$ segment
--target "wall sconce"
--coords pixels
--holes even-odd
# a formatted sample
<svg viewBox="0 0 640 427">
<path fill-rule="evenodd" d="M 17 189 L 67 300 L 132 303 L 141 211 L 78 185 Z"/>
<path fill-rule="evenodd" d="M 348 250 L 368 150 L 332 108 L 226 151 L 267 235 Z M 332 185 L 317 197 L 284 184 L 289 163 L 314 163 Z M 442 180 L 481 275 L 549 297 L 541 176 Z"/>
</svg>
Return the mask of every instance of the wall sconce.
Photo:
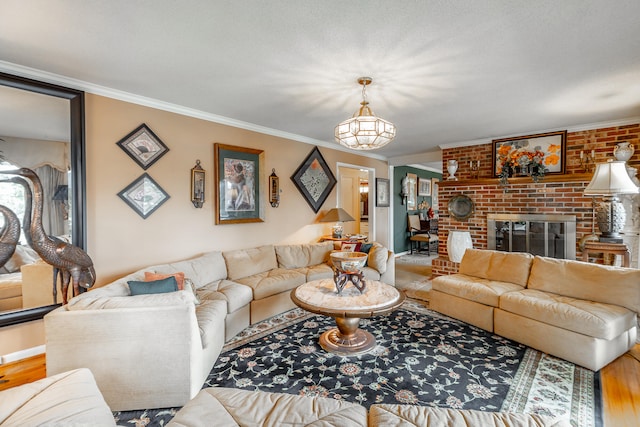
<svg viewBox="0 0 640 427">
<path fill-rule="evenodd" d="M 196 164 L 191 170 L 191 200 L 195 208 L 202 208 L 205 200 L 205 170 L 201 166 L 200 160 L 196 160 Z"/>
<path fill-rule="evenodd" d="M 279 177 L 275 173 L 275 169 L 272 169 L 272 173 L 269 177 L 269 200 L 272 207 L 277 208 L 279 205 L 280 200 Z"/>
<path fill-rule="evenodd" d="M 586 157 L 583 151 L 580 151 L 580 155 L 579 159 L 580 163 L 580 167 L 587 173 L 589 173 L 593 170 L 595 163 L 595 149 L 594 151 L 592 148 L 590 156 L 588 152 L 587 151 Z"/>
</svg>

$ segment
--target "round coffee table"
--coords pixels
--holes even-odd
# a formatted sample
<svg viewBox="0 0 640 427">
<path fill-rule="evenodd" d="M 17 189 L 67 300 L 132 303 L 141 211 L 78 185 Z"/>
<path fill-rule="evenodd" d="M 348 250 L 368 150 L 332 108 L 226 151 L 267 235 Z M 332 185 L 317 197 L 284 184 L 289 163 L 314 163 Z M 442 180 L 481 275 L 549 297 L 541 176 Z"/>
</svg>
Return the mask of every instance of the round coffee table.
<svg viewBox="0 0 640 427">
<path fill-rule="evenodd" d="M 354 286 L 346 286 L 339 295 L 333 279 L 321 279 L 304 284 L 291 291 L 291 298 L 296 305 L 308 311 L 332 317 L 335 319 L 337 327 L 324 332 L 321 336 L 319 342 L 321 347 L 327 351 L 340 355 L 355 355 L 367 352 L 376 345 L 375 337 L 370 333 L 359 328 L 360 319 L 387 314 L 401 306 L 405 298 L 404 294 L 394 287 L 378 281 L 366 280 L 366 290 L 361 294 Z"/>
</svg>

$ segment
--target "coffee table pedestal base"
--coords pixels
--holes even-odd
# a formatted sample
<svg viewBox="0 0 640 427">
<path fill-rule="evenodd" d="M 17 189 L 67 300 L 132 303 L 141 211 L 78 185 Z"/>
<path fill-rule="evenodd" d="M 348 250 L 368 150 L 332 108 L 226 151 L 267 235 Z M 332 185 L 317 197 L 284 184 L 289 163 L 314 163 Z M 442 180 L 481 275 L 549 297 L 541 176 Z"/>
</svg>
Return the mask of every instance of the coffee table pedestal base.
<svg viewBox="0 0 640 427">
<path fill-rule="evenodd" d="M 360 318 L 345 318 L 335 317 L 337 328 L 330 329 L 322 334 L 319 341 L 320 346 L 325 350 L 332 353 L 340 355 L 356 355 L 365 353 L 372 349 L 376 344 L 374 336 L 370 333 L 358 328 Z"/>
</svg>

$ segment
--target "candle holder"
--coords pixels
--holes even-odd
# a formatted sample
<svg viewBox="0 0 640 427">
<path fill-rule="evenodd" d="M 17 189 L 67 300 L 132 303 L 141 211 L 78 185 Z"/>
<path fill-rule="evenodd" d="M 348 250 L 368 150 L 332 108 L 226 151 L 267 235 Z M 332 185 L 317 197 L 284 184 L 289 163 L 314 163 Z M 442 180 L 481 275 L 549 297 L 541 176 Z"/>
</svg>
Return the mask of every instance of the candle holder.
<svg viewBox="0 0 640 427">
<path fill-rule="evenodd" d="M 469 162 L 470 166 L 470 175 L 471 179 L 475 179 L 475 180 L 479 179 L 479 175 L 480 161 L 478 160 L 476 161 L 471 161 Z"/>
<path fill-rule="evenodd" d="M 587 152 L 586 154 L 582 151 L 580 151 L 580 155 L 579 159 L 580 163 L 580 167 L 587 173 L 589 173 L 593 171 L 595 164 L 595 150 L 591 150 L 591 153 Z"/>
</svg>

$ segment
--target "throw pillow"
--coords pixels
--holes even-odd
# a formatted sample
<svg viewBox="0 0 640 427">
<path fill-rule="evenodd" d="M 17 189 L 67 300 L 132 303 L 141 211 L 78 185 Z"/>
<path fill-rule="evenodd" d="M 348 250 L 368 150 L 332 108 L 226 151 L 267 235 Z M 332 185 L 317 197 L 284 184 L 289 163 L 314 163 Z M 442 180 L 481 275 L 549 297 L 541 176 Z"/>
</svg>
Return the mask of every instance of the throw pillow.
<svg viewBox="0 0 640 427">
<path fill-rule="evenodd" d="M 366 253 L 368 254 L 373 246 L 373 243 L 362 243 L 359 249 L 360 252 Z M 367 262 L 366 260 L 364 266 L 368 266 L 369 265 L 368 260 L 368 256 L 367 258 Z"/>
<path fill-rule="evenodd" d="M 372 243 L 364 243 L 362 244 L 361 245 L 359 251 L 365 253 L 369 253 L 370 249 L 372 248 L 374 244 Z"/>
<path fill-rule="evenodd" d="M 361 243 L 357 242 L 342 242 L 341 245 L 341 250 L 343 251 L 356 252 L 360 251 L 361 245 Z"/>
<path fill-rule="evenodd" d="M 184 272 L 179 272 L 171 274 L 162 274 L 151 272 L 145 272 L 145 281 L 154 281 L 164 279 L 170 277 L 175 277 L 179 291 L 184 289 L 184 281 L 185 277 Z"/>
<path fill-rule="evenodd" d="M 177 282 L 175 276 L 171 276 L 164 279 L 153 281 L 127 281 L 132 296 L 147 294 L 153 294 L 173 292 L 178 290 Z"/>
<path fill-rule="evenodd" d="M 188 278 L 184 278 L 184 288 L 192 293 L 194 297 L 195 304 L 198 305 L 202 302 L 201 301 L 197 294 L 195 285 L 194 284 L 192 280 Z"/>
<path fill-rule="evenodd" d="M 380 274 L 384 274 L 387 269 L 388 251 L 385 247 L 380 245 L 376 245 L 369 250 L 368 261 L 367 261 L 369 266 L 377 270 Z"/>
</svg>

